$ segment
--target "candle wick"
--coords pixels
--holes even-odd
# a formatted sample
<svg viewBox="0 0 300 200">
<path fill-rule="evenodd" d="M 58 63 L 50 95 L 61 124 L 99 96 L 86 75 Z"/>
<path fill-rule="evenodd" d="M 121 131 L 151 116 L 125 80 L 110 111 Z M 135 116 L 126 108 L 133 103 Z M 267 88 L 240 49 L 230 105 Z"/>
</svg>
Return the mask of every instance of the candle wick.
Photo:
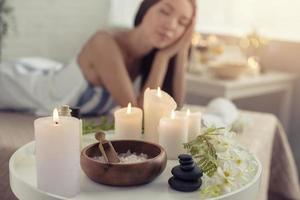
<svg viewBox="0 0 300 200">
<path fill-rule="evenodd" d="M 58 125 L 58 122 L 56 120 L 55 124 Z"/>
</svg>

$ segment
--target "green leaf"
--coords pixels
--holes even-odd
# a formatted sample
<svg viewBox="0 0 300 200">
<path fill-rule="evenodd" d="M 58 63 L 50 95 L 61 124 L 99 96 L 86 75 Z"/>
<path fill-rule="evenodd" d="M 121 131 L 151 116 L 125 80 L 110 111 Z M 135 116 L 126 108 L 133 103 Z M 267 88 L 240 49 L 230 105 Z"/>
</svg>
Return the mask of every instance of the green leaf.
<svg viewBox="0 0 300 200">
<path fill-rule="evenodd" d="M 224 128 L 209 127 L 209 128 L 204 129 L 204 132 L 202 133 L 193 140 L 191 142 L 183 144 L 184 148 L 192 155 L 195 160 L 197 164 L 202 170 L 204 173 L 211 177 L 217 171 L 218 163 L 218 158 L 215 147 L 214 146 L 211 142 L 215 136 L 220 135 L 220 131 L 224 130 Z"/>
<path fill-rule="evenodd" d="M 109 123 L 108 117 L 104 116 L 103 116 L 99 118 L 101 119 L 100 120 L 99 124 L 94 123 L 96 122 L 83 120 L 83 135 L 90 134 L 90 133 L 94 133 L 102 131 L 105 131 L 114 130 L 114 123 L 110 122 Z"/>
</svg>

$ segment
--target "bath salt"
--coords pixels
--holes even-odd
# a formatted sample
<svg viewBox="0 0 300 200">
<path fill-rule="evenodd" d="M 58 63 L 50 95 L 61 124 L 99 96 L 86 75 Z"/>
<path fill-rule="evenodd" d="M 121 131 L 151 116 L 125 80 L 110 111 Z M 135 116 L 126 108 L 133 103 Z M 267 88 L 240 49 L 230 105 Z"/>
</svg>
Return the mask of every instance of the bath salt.
<svg viewBox="0 0 300 200">
<path fill-rule="evenodd" d="M 120 163 L 134 163 L 146 161 L 148 159 L 148 155 L 143 153 L 139 154 L 138 154 L 135 152 L 132 153 L 129 149 L 126 153 L 122 153 L 118 154 L 118 158 L 120 159 Z M 97 156 L 93 158 L 97 160 L 99 161 L 104 162 L 105 162 L 104 157 L 102 156 Z"/>
<path fill-rule="evenodd" d="M 146 154 L 140 153 L 142 154 L 138 155 L 134 152 L 135 153 L 131 153 L 131 152 L 129 149 L 126 153 L 122 153 L 118 155 L 119 159 L 120 159 L 121 163 L 129 163 L 142 162 L 147 160 L 148 159 L 148 155 Z"/>
</svg>

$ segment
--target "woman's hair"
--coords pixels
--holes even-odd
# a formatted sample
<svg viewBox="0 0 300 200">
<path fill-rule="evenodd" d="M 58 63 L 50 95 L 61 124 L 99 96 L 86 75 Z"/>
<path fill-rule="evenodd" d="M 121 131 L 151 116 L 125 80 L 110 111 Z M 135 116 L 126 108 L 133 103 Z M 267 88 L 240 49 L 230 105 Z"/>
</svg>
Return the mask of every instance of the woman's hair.
<svg viewBox="0 0 300 200">
<path fill-rule="evenodd" d="M 140 73 L 142 77 L 142 81 L 141 88 L 142 89 L 150 73 L 153 62 L 155 58 L 155 56 L 158 50 L 154 48 L 150 53 L 143 57 L 141 62 Z M 173 96 L 174 92 L 173 91 L 173 84 L 175 65 L 175 60 L 176 56 L 174 56 L 174 57 L 170 59 L 168 66 L 168 67 L 165 78 L 163 83 L 162 88 L 165 91 L 170 95 Z M 143 0 L 139 8 L 135 18 L 134 25 L 135 27 L 139 26 L 142 22 L 144 17 L 150 8 L 160 1 L 161 0 Z"/>
</svg>

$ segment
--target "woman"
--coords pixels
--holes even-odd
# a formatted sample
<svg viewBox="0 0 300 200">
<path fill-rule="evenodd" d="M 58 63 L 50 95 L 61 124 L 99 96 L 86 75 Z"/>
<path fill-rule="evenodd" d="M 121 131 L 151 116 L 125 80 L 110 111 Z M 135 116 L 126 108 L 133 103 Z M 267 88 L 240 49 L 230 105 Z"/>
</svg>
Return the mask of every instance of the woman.
<svg viewBox="0 0 300 200">
<path fill-rule="evenodd" d="M 135 20 L 135 27 L 130 30 L 126 30 L 107 32 L 98 32 L 85 44 L 78 56 L 70 65 L 60 70 L 52 72 L 44 77 L 42 81 L 38 78 L 34 77 L 30 77 L 22 75 L 19 79 L 24 79 L 24 82 L 35 78 L 39 80 L 34 82 L 34 89 L 23 86 L 23 91 L 19 91 L 27 97 L 13 102 L 9 99 L 9 95 L 0 98 L 0 106 L 6 103 L 7 107 L 13 104 L 19 103 L 18 109 L 22 108 L 32 110 L 39 114 L 48 112 L 57 105 L 68 104 L 72 106 L 79 106 L 84 114 L 104 114 L 111 109 L 115 102 L 121 106 L 125 106 L 130 102 L 136 106 L 142 107 L 143 101 L 143 93 L 146 88 L 155 88 L 159 87 L 171 94 L 179 105 L 183 104 L 185 93 L 184 76 L 188 58 L 188 51 L 192 34 L 194 29 L 195 19 L 195 4 L 193 0 L 144 0 L 141 5 Z M 134 82 L 140 75 L 142 79 L 139 93 L 135 95 L 134 88 Z M 14 93 L 6 89 L 10 96 Z M 2 74 L 2 83 L 5 82 Z"/>
</svg>

